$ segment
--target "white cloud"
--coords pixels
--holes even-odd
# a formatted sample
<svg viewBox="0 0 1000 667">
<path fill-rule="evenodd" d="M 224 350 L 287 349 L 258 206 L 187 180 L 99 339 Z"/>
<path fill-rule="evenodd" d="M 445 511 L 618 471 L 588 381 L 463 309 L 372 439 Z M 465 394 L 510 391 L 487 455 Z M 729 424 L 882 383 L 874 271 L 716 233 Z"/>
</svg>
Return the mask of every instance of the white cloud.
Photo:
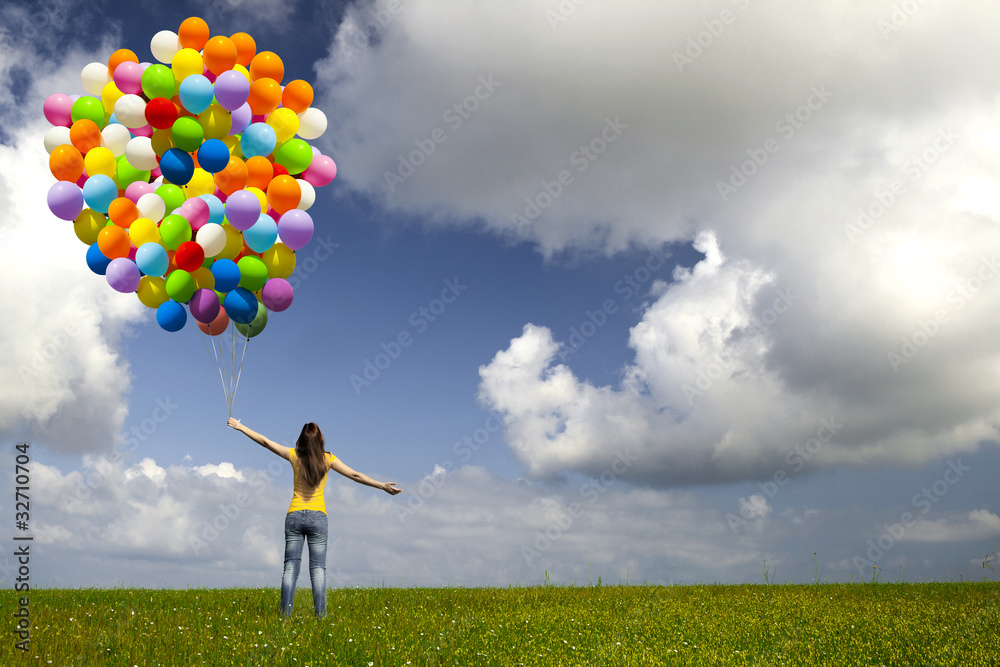
<svg viewBox="0 0 1000 667">
<path fill-rule="evenodd" d="M 957 542 L 964 542 L 994 538 L 1000 535 L 1000 517 L 985 509 L 975 509 L 961 517 L 943 518 L 920 521 L 907 529 L 899 540 L 903 541 L 948 543 Z"/>
</svg>

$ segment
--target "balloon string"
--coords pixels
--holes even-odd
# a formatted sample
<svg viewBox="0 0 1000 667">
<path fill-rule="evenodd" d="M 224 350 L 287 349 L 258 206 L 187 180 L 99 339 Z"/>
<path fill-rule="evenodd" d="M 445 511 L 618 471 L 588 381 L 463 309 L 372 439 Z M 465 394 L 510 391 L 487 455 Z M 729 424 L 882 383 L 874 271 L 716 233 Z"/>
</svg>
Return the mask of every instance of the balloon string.
<svg viewBox="0 0 1000 667">
<path fill-rule="evenodd" d="M 227 392 L 224 379 L 223 368 L 223 361 L 216 356 L 214 341 L 210 347 L 208 341 L 204 333 L 199 328 L 199 332 L 201 336 L 213 368 L 218 374 L 220 379 L 220 383 L 229 409 L 229 416 L 231 416 L 232 403 Z M 216 363 L 217 359 L 219 363 Z"/>
<path fill-rule="evenodd" d="M 235 394 L 237 387 L 238 389 L 239 381 L 241 376 L 250 337 L 249 334 L 249 330 L 248 328 L 246 339 L 245 337 L 243 352 L 241 357 L 239 369 L 236 375 L 236 379 L 235 386 L 233 390 L 233 399 L 235 398 Z"/>
</svg>

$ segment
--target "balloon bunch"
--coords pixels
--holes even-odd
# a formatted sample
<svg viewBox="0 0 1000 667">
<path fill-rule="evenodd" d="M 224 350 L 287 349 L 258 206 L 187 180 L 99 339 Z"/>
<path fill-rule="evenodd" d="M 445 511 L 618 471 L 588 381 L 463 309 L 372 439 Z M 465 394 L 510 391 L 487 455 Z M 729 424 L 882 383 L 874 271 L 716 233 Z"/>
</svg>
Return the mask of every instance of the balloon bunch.
<svg viewBox="0 0 1000 667">
<path fill-rule="evenodd" d="M 320 137 L 328 124 L 322 111 L 312 106 L 313 88 L 303 79 L 283 83 L 285 65 L 275 52 L 258 52 L 254 39 L 246 33 L 212 37 L 204 20 L 193 16 L 182 22 L 177 33 L 164 29 L 151 38 L 150 51 L 158 64 L 140 63 L 135 53 L 125 48 L 114 52 L 107 63 L 90 63 L 80 73 L 86 96 L 50 95 L 44 103 L 44 115 L 53 126 L 44 137 L 54 183 L 46 198 L 54 216 L 72 222 L 77 237 L 88 246 L 86 263 L 118 292 L 135 293 L 143 304 L 155 310 L 158 325 L 171 332 L 184 328 L 189 312 L 204 334 L 219 335 L 232 321 L 247 339 L 265 327 L 268 311 L 281 312 L 290 306 L 294 293 L 287 279 L 295 268 L 295 251 L 305 246 L 313 235 L 313 222 L 307 210 L 315 202 L 315 188 L 329 184 L 336 176 L 336 164 L 306 141 Z"/>
</svg>

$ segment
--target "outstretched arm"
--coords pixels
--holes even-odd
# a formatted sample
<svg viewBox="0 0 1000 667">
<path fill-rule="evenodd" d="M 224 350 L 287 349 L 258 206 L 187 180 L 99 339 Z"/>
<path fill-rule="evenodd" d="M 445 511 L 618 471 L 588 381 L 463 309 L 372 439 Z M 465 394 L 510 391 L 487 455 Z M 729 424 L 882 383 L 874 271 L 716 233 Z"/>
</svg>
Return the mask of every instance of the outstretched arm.
<svg viewBox="0 0 1000 667">
<path fill-rule="evenodd" d="M 331 469 L 348 478 L 358 483 L 380 489 L 392 495 L 400 493 L 403 490 L 395 487 L 396 482 L 379 482 L 362 473 L 355 471 L 344 463 L 337 457 L 331 465 Z"/>
<path fill-rule="evenodd" d="M 290 448 L 277 443 L 241 424 L 239 420 L 233 418 L 229 418 L 227 425 L 231 428 L 241 432 L 254 441 L 273 452 L 284 459 L 289 460 L 289 454 Z"/>
</svg>

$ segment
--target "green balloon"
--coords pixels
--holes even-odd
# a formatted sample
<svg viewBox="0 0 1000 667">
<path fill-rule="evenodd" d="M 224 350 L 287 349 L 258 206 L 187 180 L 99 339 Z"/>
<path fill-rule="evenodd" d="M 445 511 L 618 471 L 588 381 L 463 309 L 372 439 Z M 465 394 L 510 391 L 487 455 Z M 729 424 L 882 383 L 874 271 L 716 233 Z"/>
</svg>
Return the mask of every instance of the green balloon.
<svg viewBox="0 0 1000 667">
<path fill-rule="evenodd" d="M 132 182 L 148 182 L 150 177 L 150 171 L 142 171 L 134 167 L 129 163 L 123 154 L 117 161 L 118 165 L 117 170 L 117 181 L 120 188 L 127 188 Z"/>
<path fill-rule="evenodd" d="M 248 255 L 240 259 L 237 264 L 240 271 L 240 278 L 239 285 L 252 292 L 262 289 L 267 280 L 267 268 L 263 261 L 257 257 Z"/>
<path fill-rule="evenodd" d="M 171 136 L 175 145 L 182 150 L 191 153 L 196 151 L 200 147 L 204 137 L 204 130 L 200 123 L 193 117 L 180 117 L 173 124 L 171 130 Z"/>
<path fill-rule="evenodd" d="M 167 277 L 165 283 L 165 290 L 168 296 L 175 301 L 182 303 L 188 302 L 192 297 L 196 289 L 194 278 L 189 272 L 181 269 L 174 269 Z"/>
<path fill-rule="evenodd" d="M 266 327 L 268 320 L 268 312 L 266 308 L 262 303 L 258 301 L 258 309 L 255 317 L 250 324 L 245 324 L 235 323 L 236 328 L 245 338 L 251 338 L 259 334 Z"/>
<path fill-rule="evenodd" d="M 155 190 L 155 193 L 161 197 L 165 205 L 165 213 L 168 214 L 182 205 L 186 199 L 185 194 L 181 187 L 173 184 L 163 184 Z"/>
<path fill-rule="evenodd" d="M 173 97 L 175 93 L 175 81 L 172 70 L 168 67 L 162 64 L 154 64 L 146 68 L 141 77 L 141 86 L 144 93 L 150 100 L 157 97 L 169 98 Z"/>
<path fill-rule="evenodd" d="M 159 230 L 161 239 L 164 245 L 170 249 L 175 250 L 183 243 L 192 239 L 192 230 L 189 222 L 182 216 L 175 214 L 169 214 L 164 217 L 160 224 Z"/>
<path fill-rule="evenodd" d="M 82 96 L 73 102 L 71 109 L 71 120 L 74 122 L 81 119 L 88 119 L 94 121 L 101 129 L 105 126 L 107 120 L 103 106 L 100 100 L 94 97 L 88 96 Z"/>
<path fill-rule="evenodd" d="M 278 147 L 274 154 L 274 162 L 286 168 L 290 174 L 298 174 L 304 172 L 309 166 L 313 157 L 312 147 L 305 140 L 297 138 L 293 138 Z"/>
</svg>

